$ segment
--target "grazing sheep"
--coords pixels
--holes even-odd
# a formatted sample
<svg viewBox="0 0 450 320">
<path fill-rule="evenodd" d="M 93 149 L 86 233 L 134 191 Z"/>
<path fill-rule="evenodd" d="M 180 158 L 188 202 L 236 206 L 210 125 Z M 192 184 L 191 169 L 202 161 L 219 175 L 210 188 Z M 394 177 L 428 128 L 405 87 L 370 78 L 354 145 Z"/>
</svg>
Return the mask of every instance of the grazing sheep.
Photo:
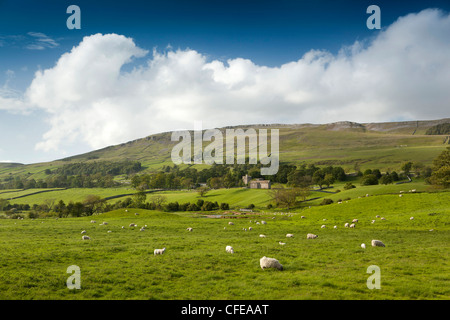
<svg viewBox="0 0 450 320">
<path fill-rule="evenodd" d="M 280 241 L 279 242 L 280 245 L 284 245 L 287 244 Z"/>
<path fill-rule="evenodd" d="M 352 221 L 353 223 L 357 223 L 358 221 L 358 219 L 353 219 Z"/>
<path fill-rule="evenodd" d="M 380 218 L 380 215 L 376 215 L 376 218 Z"/>
<path fill-rule="evenodd" d="M 249 231 L 252 230 L 252 227 L 249 227 L 248 229 Z"/>
<path fill-rule="evenodd" d="M 82 238 L 82 240 L 90 240 L 90 237 L 86 235 L 83 235 Z"/>
<path fill-rule="evenodd" d="M 410 217 L 410 220 L 414 220 L 414 217 Z"/>
<path fill-rule="evenodd" d="M 379 218 L 382 220 L 387 220 L 383 217 Z"/>
<path fill-rule="evenodd" d="M 234 225 L 234 223 L 232 222 L 228 222 L 229 225 Z"/>
<path fill-rule="evenodd" d="M 327 226 L 323 225 L 322 224 L 321 228 L 325 228 Z"/>
<path fill-rule="evenodd" d="M 229 253 L 233 254 L 234 253 L 234 249 L 230 246 L 226 246 L 226 252 Z"/>
<path fill-rule="evenodd" d="M 305 216 L 301 216 L 301 219 L 305 219 L 306 217 Z"/>
<path fill-rule="evenodd" d="M 267 237 L 263 234 L 260 234 L 259 236 L 260 238 L 264 238 Z"/>
<path fill-rule="evenodd" d="M 138 226 L 134 223 L 130 223 L 129 227 L 135 227 Z"/>
<path fill-rule="evenodd" d="M 334 229 L 337 229 L 337 226 L 335 224 Z"/>
<path fill-rule="evenodd" d="M 326 221 L 328 219 L 323 219 L 323 221 Z"/>
<path fill-rule="evenodd" d="M 349 223 L 345 223 L 344 227 L 349 227 Z"/>
<path fill-rule="evenodd" d="M 261 221 L 261 224 L 267 224 L 266 221 Z"/>
<path fill-rule="evenodd" d="M 372 220 L 371 223 L 373 224 L 375 221 L 376 220 Z"/>
<path fill-rule="evenodd" d="M 85 234 L 86 232 L 84 229 L 82 232 L 81 230 L 81 234 Z"/>
<path fill-rule="evenodd" d="M 355 224 L 354 223 L 350 224 L 349 228 L 350 227 L 351 228 L 355 228 Z"/>
<path fill-rule="evenodd" d="M 404 195 L 400 194 L 399 197 L 402 197 Z"/>
<path fill-rule="evenodd" d="M 314 239 L 318 237 L 319 236 L 314 234 L 308 233 L 307 235 L 307 239 Z"/>
<path fill-rule="evenodd" d="M 139 215 L 139 213 L 135 213 L 135 216 Z"/>
<path fill-rule="evenodd" d="M 144 231 L 145 229 L 145 227 L 141 227 L 140 230 L 140 231 Z"/>
<path fill-rule="evenodd" d="M 259 223 L 261 222 L 256 222 L 257 225 L 261 224 Z"/>
<path fill-rule="evenodd" d="M 113 231 L 109 230 L 108 229 L 107 233 L 111 233 Z"/>
<path fill-rule="evenodd" d="M 382 241 L 378 240 L 372 240 L 371 243 L 372 246 L 375 247 L 385 247 L 385 245 Z"/>
<path fill-rule="evenodd" d="M 286 234 L 286 237 L 294 237 L 294 235 L 292 234 Z"/>
<path fill-rule="evenodd" d="M 194 228 L 188 227 L 186 230 L 191 232 L 193 229 Z"/>
<path fill-rule="evenodd" d="M 96 221 L 95 220 L 91 220 L 90 223 L 96 223 Z"/>
<path fill-rule="evenodd" d="M 120 227 L 123 229 L 124 229 L 124 226 Z"/>
<path fill-rule="evenodd" d="M 283 266 L 281 265 L 279 261 L 273 258 L 269 258 L 264 256 L 260 260 L 260 265 L 263 271 L 266 268 L 275 268 L 279 270 L 283 270 Z"/>
<path fill-rule="evenodd" d="M 162 255 L 164 253 L 166 248 L 165 247 L 161 249 L 155 249 L 154 251 L 154 255 Z"/>
<path fill-rule="evenodd" d="M 361 246 L 364 250 L 366 247 L 364 243 L 362 243 Z"/>
<path fill-rule="evenodd" d="M 103 222 L 99 225 L 108 225 L 108 223 L 107 222 Z"/>
</svg>

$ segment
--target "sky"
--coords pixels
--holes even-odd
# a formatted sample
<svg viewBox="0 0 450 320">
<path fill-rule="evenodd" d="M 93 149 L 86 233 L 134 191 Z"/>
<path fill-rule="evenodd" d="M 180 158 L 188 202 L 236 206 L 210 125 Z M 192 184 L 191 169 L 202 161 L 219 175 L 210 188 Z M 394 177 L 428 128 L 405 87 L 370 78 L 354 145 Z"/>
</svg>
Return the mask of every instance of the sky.
<svg viewBox="0 0 450 320">
<path fill-rule="evenodd" d="M 34 163 L 55 160 L 163 132 L 194 127 L 195 122 L 201 121 L 204 128 L 263 123 L 327 123 L 339 121 L 373 122 L 440 119 L 450 117 L 450 1 L 340 1 L 305 0 L 177 1 L 77 1 L 0 1 L 0 158 L 0 162 Z M 68 29 L 66 22 L 71 15 L 66 9 L 75 3 L 80 9 L 80 29 Z M 371 14 L 365 10 L 373 4 L 380 8 L 380 29 L 369 29 L 366 23 Z"/>
</svg>

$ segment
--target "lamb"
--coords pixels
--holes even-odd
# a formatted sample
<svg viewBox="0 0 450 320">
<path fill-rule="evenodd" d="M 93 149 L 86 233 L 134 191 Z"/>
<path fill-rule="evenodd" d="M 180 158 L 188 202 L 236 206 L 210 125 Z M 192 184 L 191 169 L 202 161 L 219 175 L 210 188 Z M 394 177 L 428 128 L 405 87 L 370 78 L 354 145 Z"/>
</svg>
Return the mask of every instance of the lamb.
<svg viewBox="0 0 450 320">
<path fill-rule="evenodd" d="M 318 237 L 318 235 L 308 233 L 307 235 L 307 239 L 314 239 Z"/>
<path fill-rule="evenodd" d="M 263 271 L 266 268 L 274 268 L 280 270 L 280 271 L 283 270 L 283 266 L 281 265 L 279 261 L 273 258 L 269 258 L 264 256 L 260 260 L 260 265 Z"/>
<path fill-rule="evenodd" d="M 83 235 L 82 238 L 82 240 L 90 240 L 90 237 L 86 235 Z"/>
<path fill-rule="evenodd" d="M 186 230 L 191 232 L 193 229 L 194 228 L 188 227 Z"/>
<path fill-rule="evenodd" d="M 165 247 L 161 249 L 155 249 L 154 251 L 154 255 L 162 255 L 164 253 L 166 248 Z"/>
<path fill-rule="evenodd" d="M 382 241 L 378 240 L 372 240 L 371 243 L 373 247 L 385 247 L 385 245 Z"/>
<path fill-rule="evenodd" d="M 286 234 L 286 237 L 294 237 L 294 235 L 292 234 Z"/>
<path fill-rule="evenodd" d="M 234 249 L 230 246 L 226 246 L 226 252 L 229 253 L 233 254 L 234 253 Z"/>
</svg>

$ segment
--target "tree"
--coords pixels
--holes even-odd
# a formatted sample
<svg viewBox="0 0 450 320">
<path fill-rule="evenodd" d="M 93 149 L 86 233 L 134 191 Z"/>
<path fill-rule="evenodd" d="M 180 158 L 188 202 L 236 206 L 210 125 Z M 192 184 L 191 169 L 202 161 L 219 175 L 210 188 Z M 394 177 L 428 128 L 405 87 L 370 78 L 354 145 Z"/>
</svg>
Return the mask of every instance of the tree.
<svg viewBox="0 0 450 320">
<path fill-rule="evenodd" d="M 378 183 L 378 181 L 377 177 L 373 174 L 366 174 L 368 175 L 364 175 L 361 179 L 361 185 L 377 185 Z"/>
<path fill-rule="evenodd" d="M 99 213 L 103 212 L 103 209 L 106 203 L 106 200 L 97 195 L 87 195 L 85 199 L 82 204 L 83 204 L 85 211 L 86 215 L 91 215 L 95 213 Z"/>
<path fill-rule="evenodd" d="M 436 186 L 447 188 L 450 187 L 450 147 L 448 147 L 446 151 L 445 149 L 439 156 L 434 159 L 433 164 L 431 176 L 429 177 L 427 181 Z"/>
<path fill-rule="evenodd" d="M 152 203 L 156 209 L 161 209 L 163 205 L 167 200 L 167 198 L 165 196 L 161 195 L 156 195 L 152 197 L 150 199 Z"/>
<path fill-rule="evenodd" d="M 409 174 L 410 171 L 412 167 L 413 163 L 409 161 L 410 162 L 406 162 L 402 164 L 401 169 L 405 174 Z"/>
<path fill-rule="evenodd" d="M 299 195 L 300 193 L 298 188 L 286 189 L 288 188 L 281 188 L 279 189 L 272 189 L 268 192 L 270 196 L 277 206 L 282 205 L 282 206 L 286 206 L 288 208 L 292 206 L 296 203 L 296 199 Z"/>
<path fill-rule="evenodd" d="M 204 197 L 209 190 L 209 188 L 205 186 L 202 186 L 197 189 L 198 194 L 202 197 Z"/>
<path fill-rule="evenodd" d="M 386 174 L 384 175 L 380 178 L 379 182 L 385 185 L 390 184 L 394 183 L 393 182 L 393 179 L 391 175 L 390 174 Z"/>
</svg>

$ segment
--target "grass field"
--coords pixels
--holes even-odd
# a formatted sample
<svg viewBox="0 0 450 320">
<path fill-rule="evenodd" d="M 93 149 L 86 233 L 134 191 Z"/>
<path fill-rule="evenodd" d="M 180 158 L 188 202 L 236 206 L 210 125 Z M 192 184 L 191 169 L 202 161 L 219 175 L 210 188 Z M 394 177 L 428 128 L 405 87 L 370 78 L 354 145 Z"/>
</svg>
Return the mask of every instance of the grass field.
<svg viewBox="0 0 450 320">
<path fill-rule="evenodd" d="M 223 218 L 205 218 L 202 214 L 188 213 L 169 213 L 134 209 L 118 210 L 91 217 L 56 219 L 0 219 L 0 299 L 230 299 L 285 299 L 450 299 L 450 283 L 449 247 L 450 239 L 450 192 L 428 193 L 407 193 L 401 198 L 396 194 L 375 195 L 351 200 L 343 203 L 307 208 L 291 215 L 268 213 L 264 215 L 249 214 Z M 69 274 L 65 272 L 70 265 L 79 265 L 81 272 L 81 290 L 69 290 L 65 284 Z M 377 265 L 380 269 L 381 289 L 367 289 L 367 267 Z M 277 258 L 284 267 L 283 271 L 261 270 L 259 260 L 263 255 Z M 383 248 L 370 246 L 371 239 L 380 239 L 387 245 Z M 359 218 L 354 229 L 344 228 L 344 223 Z M 153 256 L 153 249 L 167 247 L 163 256 Z M 84 229 L 92 240 L 82 241 L 80 233 Z M 234 246 L 234 255 L 225 253 L 225 245 Z M 306 239 L 306 233 L 314 233 L 320 236 L 313 240 Z M 255 220 L 266 220 L 267 224 L 254 224 Z M 285 238 L 286 233 L 293 233 L 295 238 Z M 142 225 L 149 225 L 145 231 L 138 231 Z M 128 227 L 131 222 L 139 224 L 136 228 Z M 367 249 L 360 248 L 360 243 L 366 243 Z M 253 231 L 242 231 L 252 225 Z M 380 215 L 387 220 L 379 220 L 375 215 Z M 185 231 L 187 227 L 193 227 L 192 232 Z M 258 234 L 265 234 L 267 238 L 260 238 Z M 283 241 L 287 245 L 281 246 L 278 241 Z M 109 225 L 100 225 L 105 220 Z"/>
</svg>

